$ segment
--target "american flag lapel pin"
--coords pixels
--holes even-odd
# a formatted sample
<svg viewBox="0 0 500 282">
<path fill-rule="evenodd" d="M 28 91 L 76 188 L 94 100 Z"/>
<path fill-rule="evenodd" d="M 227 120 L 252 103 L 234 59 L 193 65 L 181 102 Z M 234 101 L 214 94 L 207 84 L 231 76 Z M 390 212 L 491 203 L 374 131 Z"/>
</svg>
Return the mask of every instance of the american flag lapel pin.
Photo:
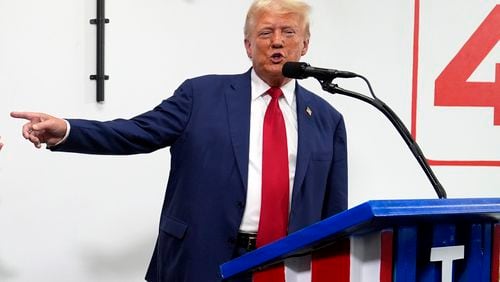
<svg viewBox="0 0 500 282">
<path fill-rule="evenodd" d="M 312 115 L 312 109 L 308 106 L 307 105 L 305 112 L 306 111 L 307 114 L 310 118 Z"/>
</svg>

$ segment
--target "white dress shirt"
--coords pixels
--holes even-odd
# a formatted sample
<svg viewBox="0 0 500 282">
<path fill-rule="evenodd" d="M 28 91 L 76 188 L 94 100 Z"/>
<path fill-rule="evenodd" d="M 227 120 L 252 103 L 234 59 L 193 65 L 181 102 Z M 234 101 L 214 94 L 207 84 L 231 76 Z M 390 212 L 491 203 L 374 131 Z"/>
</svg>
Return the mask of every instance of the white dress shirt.
<svg viewBox="0 0 500 282">
<path fill-rule="evenodd" d="M 266 93 L 270 86 L 257 76 L 252 68 L 251 75 L 251 109 L 250 124 L 249 157 L 247 190 L 245 210 L 240 228 L 241 232 L 257 232 L 260 215 L 261 198 L 262 176 L 262 157 L 263 135 L 263 127 L 264 117 L 267 107 L 271 100 L 271 96 Z M 295 93 L 295 79 L 282 86 L 281 89 L 284 95 L 279 100 L 279 105 L 284 117 L 287 139 L 288 156 L 289 166 L 289 176 L 290 202 L 291 202 L 296 163 L 298 137 L 297 130 L 297 119 Z"/>
</svg>

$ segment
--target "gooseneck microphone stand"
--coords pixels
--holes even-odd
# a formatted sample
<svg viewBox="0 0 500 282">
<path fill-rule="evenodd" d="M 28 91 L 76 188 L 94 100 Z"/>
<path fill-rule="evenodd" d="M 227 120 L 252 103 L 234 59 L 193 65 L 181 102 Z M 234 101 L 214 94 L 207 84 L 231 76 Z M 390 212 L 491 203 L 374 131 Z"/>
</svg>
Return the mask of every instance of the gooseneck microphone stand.
<svg viewBox="0 0 500 282">
<path fill-rule="evenodd" d="M 404 140 L 422 168 L 430 181 L 437 195 L 440 199 L 444 199 L 447 197 L 446 192 L 441 184 L 433 172 L 420 148 L 406 127 L 400 119 L 388 105 L 387 105 L 381 100 L 376 97 L 369 82 L 365 77 L 356 74 L 356 76 L 364 80 L 367 84 L 373 98 L 364 95 L 356 92 L 344 89 L 335 84 L 332 83 L 333 79 L 318 79 L 322 87 L 322 89 L 332 94 L 339 94 L 355 98 L 371 104 L 385 115 L 395 127 Z"/>
</svg>

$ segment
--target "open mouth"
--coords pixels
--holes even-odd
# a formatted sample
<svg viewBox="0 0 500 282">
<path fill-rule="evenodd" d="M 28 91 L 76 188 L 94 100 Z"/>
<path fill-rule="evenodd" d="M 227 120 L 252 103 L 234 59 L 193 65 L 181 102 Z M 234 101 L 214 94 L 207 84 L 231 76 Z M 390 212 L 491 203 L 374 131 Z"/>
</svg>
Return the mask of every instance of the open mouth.
<svg viewBox="0 0 500 282">
<path fill-rule="evenodd" d="M 279 63 L 283 61 L 285 57 L 284 56 L 283 54 L 279 53 L 275 53 L 271 55 L 271 61 L 274 63 Z"/>
</svg>

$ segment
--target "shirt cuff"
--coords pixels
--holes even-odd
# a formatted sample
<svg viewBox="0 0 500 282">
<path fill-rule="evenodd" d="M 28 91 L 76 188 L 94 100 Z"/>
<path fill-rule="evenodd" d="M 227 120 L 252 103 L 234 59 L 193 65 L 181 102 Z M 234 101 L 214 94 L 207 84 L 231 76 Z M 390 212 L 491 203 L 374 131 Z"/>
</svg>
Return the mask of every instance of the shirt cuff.
<svg viewBox="0 0 500 282">
<path fill-rule="evenodd" d="M 69 135 L 71 128 L 70 123 L 65 119 L 63 120 L 66 122 L 66 126 L 67 126 L 66 132 L 63 138 L 55 144 L 50 146 L 47 147 L 52 147 L 57 146 L 61 144 L 66 141 L 66 140 Z"/>
</svg>

